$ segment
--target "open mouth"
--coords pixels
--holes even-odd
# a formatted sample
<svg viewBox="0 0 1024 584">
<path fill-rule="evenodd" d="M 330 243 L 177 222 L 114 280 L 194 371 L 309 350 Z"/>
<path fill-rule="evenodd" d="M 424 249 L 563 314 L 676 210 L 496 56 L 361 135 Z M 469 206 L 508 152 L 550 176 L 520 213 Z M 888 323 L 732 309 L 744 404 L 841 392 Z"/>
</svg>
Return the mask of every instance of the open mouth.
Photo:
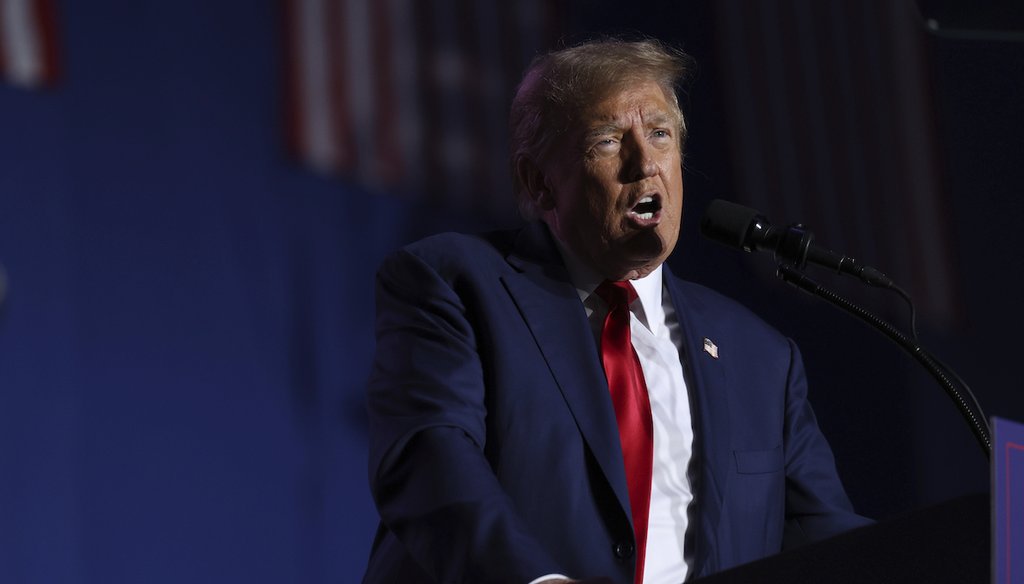
<svg viewBox="0 0 1024 584">
<path fill-rule="evenodd" d="M 660 196 L 656 195 L 646 195 L 638 201 L 629 212 L 633 217 L 643 222 L 654 221 L 661 209 L 661 205 Z"/>
</svg>

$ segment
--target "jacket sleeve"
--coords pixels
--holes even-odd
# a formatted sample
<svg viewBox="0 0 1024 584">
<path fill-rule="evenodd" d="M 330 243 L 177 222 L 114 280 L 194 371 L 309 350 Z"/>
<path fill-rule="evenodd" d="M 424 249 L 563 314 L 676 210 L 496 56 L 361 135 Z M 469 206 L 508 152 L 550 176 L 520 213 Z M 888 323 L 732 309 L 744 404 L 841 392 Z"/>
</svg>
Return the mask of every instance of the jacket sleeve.
<svg viewBox="0 0 1024 584">
<path fill-rule="evenodd" d="M 458 276 L 451 270 L 438 269 L 411 252 L 403 250 L 382 263 L 377 282 L 376 354 L 367 394 L 370 448 L 369 471 L 371 489 L 384 528 L 395 536 L 409 556 L 436 582 L 510 582 L 522 584 L 540 576 L 561 571 L 521 521 L 485 456 L 486 417 L 484 376 L 473 323 L 469 320 L 465 301 L 457 294 Z"/>
<path fill-rule="evenodd" d="M 808 541 L 822 539 L 856 527 L 870 524 L 871 520 L 855 514 L 839 478 L 832 452 L 818 425 L 807 396 L 807 382 L 800 352 L 794 343 L 789 339 L 791 359 L 787 382 L 784 429 L 786 486 L 785 493 L 785 519 L 783 548 L 794 547 Z"/>
</svg>

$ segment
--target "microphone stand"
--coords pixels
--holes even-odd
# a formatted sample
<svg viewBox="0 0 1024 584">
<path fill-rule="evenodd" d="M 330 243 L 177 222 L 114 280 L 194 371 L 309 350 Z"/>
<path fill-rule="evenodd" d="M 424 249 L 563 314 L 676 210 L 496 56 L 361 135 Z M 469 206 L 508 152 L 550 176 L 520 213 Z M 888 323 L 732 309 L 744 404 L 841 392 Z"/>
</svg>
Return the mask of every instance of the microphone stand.
<svg viewBox="0 0 1024 584">
<path fill-rule="evenodd" d="M 825 300 L 867 323 L 885 335 L 911 356 L 918 361 L 939 384 L 953 401 L 965 419 L 985 454 L 987 459 L 991 458 L 992 447 L 989 427 L 979 402 L 963 381 L 959 389 L 949 376 L 960 378 L 917 343 L 906 336 L 893 325 L 818 284 L 792 265 L 780 262 L 778 266 L 777 276 L 784 281 Z"/>
</svg>

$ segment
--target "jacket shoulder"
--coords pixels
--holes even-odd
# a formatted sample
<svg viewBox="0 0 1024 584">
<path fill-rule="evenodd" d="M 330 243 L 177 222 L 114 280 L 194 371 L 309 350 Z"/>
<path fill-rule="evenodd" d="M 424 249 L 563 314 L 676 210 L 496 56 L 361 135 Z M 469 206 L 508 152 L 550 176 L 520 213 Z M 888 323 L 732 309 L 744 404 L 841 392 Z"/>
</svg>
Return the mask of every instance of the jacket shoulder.
<svg viewBox="0 0 1024 584">
<path fill-rule="evenodd" d="M 674 286 L 673 299 L 683 318 L 699 319 L 706 323 L 712 323 L 715 328 L 737 331 L 744 331 L 746 335 L 776 342 L 785 342 L 784 335 L 745 305 L 736 300 L 703 285 L 671 276 L 670 290 Z"/>
<path fill-rule="evenodd" d="M 511 251 L 518 231 L 510 230 L 475 234 L 448 232 L 432 235 L 408 244 L 391 253 L 380 264 L 378 276 L 403 272 L 417 272 L 424 269 L 449 282 L 502 271 L 510 269 L 506 258 Z"/>
</svg>

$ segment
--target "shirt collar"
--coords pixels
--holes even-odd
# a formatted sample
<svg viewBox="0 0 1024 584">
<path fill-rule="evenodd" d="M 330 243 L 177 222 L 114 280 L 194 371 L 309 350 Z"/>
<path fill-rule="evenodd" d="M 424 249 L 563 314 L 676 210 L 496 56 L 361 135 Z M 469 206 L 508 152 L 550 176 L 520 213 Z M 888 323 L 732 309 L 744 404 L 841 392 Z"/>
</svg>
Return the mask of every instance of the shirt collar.
<svg viewBox="0 0 1024 584">
<path fill-rule="evenodd" d="M 630 281 L 638 295 L 638 301 L 631 304 L 631 309 L 641 322 L 654 333 L 665 321 L 663 303 L 663 282 L 662 275 L 663 265 L 659 264 L 657 268 L 647 275 Z M 585 304 L 605 278 L 595 270 L 585 263 L 555 236 L 554 240 L 563 260 L 570 279 L 576 289 L 581 301 Z"/>
</svg>

